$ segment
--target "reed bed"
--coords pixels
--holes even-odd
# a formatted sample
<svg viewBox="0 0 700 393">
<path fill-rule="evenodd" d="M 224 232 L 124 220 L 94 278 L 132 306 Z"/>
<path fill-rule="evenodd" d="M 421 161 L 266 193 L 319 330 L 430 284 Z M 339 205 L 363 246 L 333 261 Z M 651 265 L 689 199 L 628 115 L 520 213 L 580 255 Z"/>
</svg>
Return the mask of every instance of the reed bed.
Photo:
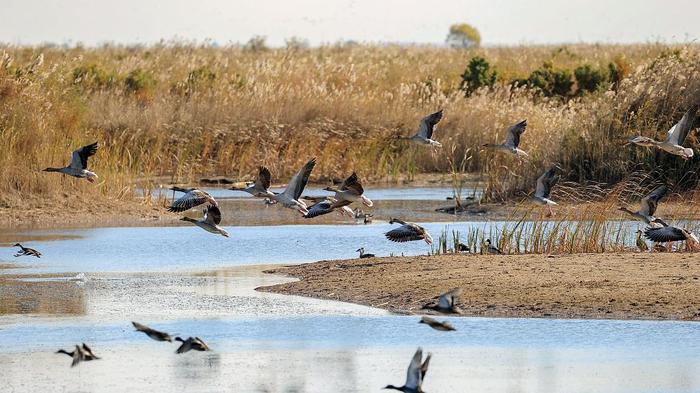
<svg viewBox="0 0 700 393">
<path fill-rule="evenodd" d="M 534 187 L 534 181 L 547 166 L 558 162 L 565 180 L 579 186 L 609 188 L 640 172 L 656 172 L 654 180 L 672 183 L 679 191 L 696 188 L 699 160 L 684 162 L 641 149 L 620 147 L 626 137 L 638 133 L 662 139 L 666 131 L 700 95 L 700 48 L 696 45 L 588 45 L 491 48 L 464 50 L 440 48 L 333 46 L 309 49 L 252 50 L 240 47 L 217 47 L 170 43 L 147 47 L 106 46 L 97 48 L 0 47 L 0 207 L 14 207 L 62 193 L 67 184 L 78 186 L 81 194 L 91 198 L 133 198 L 136 183 L 148 190 L 156 181 L 193 182 L 200 176 L 221 175 L 250 180 L 258 165 L 268 165 L 276 179 L 284 179 L 313 155 L 319 159 L 311 180 L 320 181 L 342 177 L 355 169 L 363 179 L 393 181 L 420 173 L 451 173 L 455 186 L 465 173 L 478 174 L 485 200 L 495 201 L 521 198 Z M 600 68 L 613 61 L 623 61 L 631 71 L 617 87 L 567 99 L 541 97 L 537 92 L 501 83 L 466 96 L 460 88 L 460 76 L 471 58 L 478 55 L 489 59 L 505 79 L 522 78 L 546 61 L 567 69 L 586 63 Z M 42 168 L 66 163 L 73 148 L 98 140 L 102 146 L 91 165 L 102 178 L 98 186 L 39 172 Z M 478 147 L 502 139 L 504 127 L 525 117 L 530 122 L 521 147 L 531 153 L 528 161 L 494 156 Z M 411 147 L 395 138 L 413 133 L 422 115 L 443 107 L 446 115 L 435 134 L 445 147 L 439 152 Z M 568 228 L 562 236 L 576 239 L 574 228 Z M 545 244 L 527 245 L 532 249 L 551 247 Z M 687 143 L 697 147 L 695 135 Z"/>
</svg>

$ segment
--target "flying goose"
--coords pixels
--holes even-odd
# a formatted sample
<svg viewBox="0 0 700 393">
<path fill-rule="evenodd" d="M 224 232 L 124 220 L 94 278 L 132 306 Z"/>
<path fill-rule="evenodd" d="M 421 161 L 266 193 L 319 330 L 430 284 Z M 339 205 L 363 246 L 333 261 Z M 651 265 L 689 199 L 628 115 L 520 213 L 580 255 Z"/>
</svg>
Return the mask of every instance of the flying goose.
<svg viewBox="0 0 700 393">
<path fill-rule="evenodd" d="M 655 228 L 649 227 L 645 229 L 644 234 L 646 238 L 656 243 L 672 242 L 677 241 L 685 241 L 689 251 L 696 251 L 700 250 L 698 237 L 695 234 L 691 233 L 685 229 L 671 226 L 667 226 L 665 227 L 659 227 Z"/>
<path fill-rule="evenodd" d="M 365 253 L 365 249 L 362 247 L 355 251 L 358 252 L 359 252 L 359 257 L 360 259 L 369 258 L 374 258 L 375 256 L 375 254 L 367 253 Z"/>
<path fill-rule="evenodd" d="M 389 224 L 397 223 L 402 225 L 399 227 L 391 230 L 385 233 L 386 238 L 391 241 L 398 242 L 406 242 L 411 241 L 424 240 L 428 245 L 432 244 L 433 240 L 429 233 L 422 227 L 414 223 L 408 223 L 399 219 L 391 218 Z"/>
<path fill-rule="evenodd" d="M 308 208 L 308 212 L 302 216 L 305 218 L 312 218 L 330 213 L 337 210 L 340 215 L 343 216 L 353 217 L 353 211 L 347 206 L 352 202 L 345 200 L 340 201 L 332 197 L 324 197 L 320 198 L 310 197 L 304 197 L 304 199 L 311 200 L 316 200 L 315 204 Z"/>
<path fill-rule="evenodd" d="M 407 139 L 417 144 L 424 145 L 428 145 L 438 147 L 442 147 L 441 143 L 431 139 L 434 129 L 437 124 L 442 118 L 443 114 L 443 110 L 442 109 L 437 112 L 431 114 L 425 117 L 421 120 L 419 128 L 417 132 L 414 136 L 410 137 L 402 138 L 400 139 Z"/>
<path fill-rule="evenodd" d="M 455 305 L 458 303 L 459 298 L 463 291 L 461 288 L 455 288 L 451 290 L 440 295 L 438 299 L 437 303 L 429 303 L 423 306 L 422 309 L 431 309 L 442 313 L 446 313 L 461 314 L 461 310 Z"/>
<path fill-rule="evenodd" d="M 183 212 L 202 204 L 207 203 L 218 208 L 218 203 L 211 195 L 204 191 L 194 188 L 184 188 L 173 186 L 170 190 L 186 193 L 175 201 L 167 210 L 171 212 Z"/>
<path fill-rule="evenodd" d="M 97 174 L 88 170 L 88 158 L 92 156 L 97 152 L 98 146 L 98 142 L 81 147 L 73 152 L 71 162 L 68 166 L 61 168 L 54 168 L 50 167 L 43 170 L 47 172 L 58 172 L 78 178 L 86 178 L 90 183 L 95 182 L 98 178 Z"/>
<path fill-rule="evenodd" d="M 503 254 L 503 253 L 500 249 L 493 245 L 492 244 L 490 239 L 486 239 L 487 249 L 487 253 L 490 254 Z"/>
<path fill-rule="evenodd" d="M 13 255 L 16 257 L 25 256 L 34 256 L 38 258 L 40 258 L 42 254 L 38 251 L 34 249 L 25 247 L 18 243 L 16 243 L 12 246 L 16 247 L 20 247 L 20 249 L 17 254 Z"/>
<path fill-rule="evenodd" d="M 203 342 L 204 341 L 197 337 L 190 337 L 184 341 L 181 337 L 176 337 L 175 340 L 182 343 L 175 352 L 178 354 L 184 353 L 191 350 L 202 351 L 209 351 L 210 349 L 207 344 Z"/>
<path fill-rule="evenodd" d="M 542 174 L 537 180 L 535 193 L 532 200 L 535 204 L 547 206 L 548 212 L 547 217 L 554 215 L 551 208 L 552 205 L 557 205 L 557 203 L 549 199 L 553 187 L 557 184 L 559 177 L 557 174 L 557 167 L 553 166 Z"/>
<path fill-rule="evenodd" d="M 172 342 L 172 337 L 167 333 L 156 330 L 144 325 L 137 322 L 132 322 L 133 326 L 135 327 L 136 331 L 145 333 L 147 336 L 156 341 L 163 341 Z"/>
<path fill-rule="evenodd" d="M 71 357 L 73 360 L 70 367 L 74 367 L 82 361 L 88 361 L 97 360 L 101 357 L 97 357 L 88 346 L 84 343 L 82 343 L 82 347 L 78 345 L 76 345 L 74 350 L 70 352 L 60 349 L 55 353 L 60 354 L 65 354 Z"/>
<path fill-rule="evenodd" d="M 272 191 L 269 190 L 271 183 L 271 174 L 268 168 L 263 166 L 259 166 L 258 174 L 254 182 L 249 184 L 245 187 L 231 187 L 230 190 L 247 192 L 255 197 L 262 198 L 269 198 L 275 195 Z"/>
<path fill-rule="evenodd" d="M 401 391 L 405 393 L 424 393 L 422 386 L 429 364 L 432 354 L 428 353 L 423 363 L 422 360 L 422 349 L 418 348 L 414 355 L 408 368 L 405 385 L 399 387 L 392 385 L 388 385 L 382 389 L 391 389 Z"/>
<path fill-rule="evenodd" d="M 694 154 L 693 150 L 682 146 L 695 121 L 695 116 L 699 106 L 698 104 L 694 104 L 684 115 L 678 123 L 677 123 L 668 131 L 666 139 L 662 142 L 657 141 L 651 138 L 642 136 L 631 137 L 626 145 L 633 144 L 640 146 L 657 148 L 665 151 L 673 155 L 677 155 L 686 160 L 690 159 Z"/>
<path fill-rule="evenodd" d="M 299 199 L 302 195 L 303 191 L 307 184 L 311 173 L 316 163 L 316 159 L 312 158 L 294 175 L 283 192 L 279 194 L 274 194 L 268 197 L 281 204 L 286 208 L 295 209 L 304 214 L 308 213 L 307 205 Z"/>
<path fill-rule="evenodd" d="M 519 148 L 518 148 L 521 136 L 526 130 L 527 124 L 527 120 L 525 119 L 507 128 L 506 133 L 506 141 L 501 144 L 493 144 L 487 143 L 482 146 L 488 148 L 498 151 L 502 151 L 510 153 L 519 157 L 523 156 L 527 158 L 528 154 Z"/>
<path fill-rule="evenodd" d="M 334 198 L 340 201 L 346 201 L 353 202 L 360 201 L 368 207 L 373 207 L 373 202 L 364 195 L 364 190 L 358 178 L 357 174 L 354 172 L 346 179 L 345 179 L 339 188 L 333 187 L 326 187 L 324 190 L 335 193 Z"/>
<path fill-rule="evenodd" d="M 650 193 L 640 200 L 640 209 L 635 212 L 630 210 L 626 207 L 622 206 L 618 209 L 625 212 L 637 220 L 638 220 L 652 226 L 667 226 L 667 224 L 661 219 L 654 217 L 655 212 L 661 199 L 667 194 L 667 187 L 663 185 L 656 188 Z"/>
<path fill-rule="evenodd" d="M 219 234 L 225 237 L 229 237 L 229 234 L 221 227 L 219 225 L 221 221 L 221 213 L 218 207 L 209 205 L 206 209 L 203 209 L 203 218 L 200 220 L 193 219 L 188 217 L 183 217 L 181 220 L 190 222 L 211 233 Z"/>
<path fill-rule="evenodd" d="M 423 316 L 419 322 L 422 324 L 426 324 L 432 328 L 439 331 L 455 331 L 456 329 L 449 322 L 445 321 L 440 322 L 432 318 L 427 316 Z"/>
</svg>

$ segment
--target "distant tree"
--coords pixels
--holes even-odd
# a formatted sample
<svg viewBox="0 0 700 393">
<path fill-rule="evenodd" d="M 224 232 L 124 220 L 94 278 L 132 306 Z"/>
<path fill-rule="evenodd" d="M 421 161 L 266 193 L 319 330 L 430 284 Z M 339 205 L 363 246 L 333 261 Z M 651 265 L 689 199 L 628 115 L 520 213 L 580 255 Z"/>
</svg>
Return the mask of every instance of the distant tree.
<svg viewBox="0 0 700 393">
<path fill-rule="evenodd" d="M 256 35 L 256 36 L 251 37 L 245 46 L 245 49 L 255 52 L 268 50 L 265 36 Z"/>
<path fill-rule="evenodd" d="M 464 48 L 479 47 L 481 40 L 480 32 L 474 27 L 465 23 L 460 23 L 451 25 L 446 39 L 446 43 L 453 48 Z"/>
<path fill-rule="evenodd" d="M 498 78 L 498 73 L 496 69 L 491 67 L 487 60 L 482 57 L 477 56 L 472 58 L 464 72 L 461 76 L 462 80 L 460 87 L 467 95 L 480 88 L 486 86 L 493 86 Z"/>
<path fill-rule="evenodd" d="M 293 36 L 285 40 L 285 46 L 287 50 L 293 51 L 304 50 L 310 47 L 309 41 L 305 39 Z"/>
</svg>

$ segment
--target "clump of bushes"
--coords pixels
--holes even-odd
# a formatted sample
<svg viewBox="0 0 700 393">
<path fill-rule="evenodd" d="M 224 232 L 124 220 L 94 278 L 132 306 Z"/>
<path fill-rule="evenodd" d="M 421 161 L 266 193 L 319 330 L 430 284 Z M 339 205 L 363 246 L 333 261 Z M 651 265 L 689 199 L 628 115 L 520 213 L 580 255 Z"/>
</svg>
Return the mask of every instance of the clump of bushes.
<svg viewBox="0 0 700 393">
<path fill-rule="evenodd" d="M 569 70 L 554 68 L 551 62 L 545 62 L 543 66 L 533 71 L 527 79 L 513 81 L 516 86 L 524 85 L 530 88 L 538 89 L 544 96 L 550 97 L 555 96 L 566 97 L 570 94 L 573 84 L 572 75 Z"/>
<path fill-rule="evenodd" d="M 590 64 L 585 64 L 574 69 L 574 74 L 579 94 L 582 94 L 586 92 L 594 92 L 600 90 L 604 87 L 607 87 L 609 79 L 608 74 L 605 70 L 593 68 Z"/>
<path fill-rule="evenodd" d="M 185 81 L 175 83 L 172 87 L 171 92 L 172 93 L 185 96 L 189 96 L 198 91 L 211 88 L 216 80 L 216 74 L 206 67 L 200 67 L 189 72 Z"/>
<path fill-rule="evenodd" d="M 494 85 L 498 79 L 498 71 L 494 68 L 492 68 L 488 61 L 482 57 L 477 56 L 472 58 L 464 72 L 461 76 L 462 80 L 460 87 L 467 95 L 482 87 L 490 87 Z"/>
<path fill-rule="evenodd" d="M 129 72 L 129 73 L 124 80 L 124 86 L 126 91 L 130 93 L 146 93 L 152 89 L 155 86 L 156 82 L 152 75 L 148 72 L 142 69 L 138 68 Z"/>
<path fill-rule="evenodd" d="M 113 87 L 117 85 L 119 78 L 116 72 L 113 71 L 109 72 L 93 63 L 91 64 L 79 66 L 73 69 L 72 74 L 73 83 L 86 89 L 104 89 Z"/>
</svg>

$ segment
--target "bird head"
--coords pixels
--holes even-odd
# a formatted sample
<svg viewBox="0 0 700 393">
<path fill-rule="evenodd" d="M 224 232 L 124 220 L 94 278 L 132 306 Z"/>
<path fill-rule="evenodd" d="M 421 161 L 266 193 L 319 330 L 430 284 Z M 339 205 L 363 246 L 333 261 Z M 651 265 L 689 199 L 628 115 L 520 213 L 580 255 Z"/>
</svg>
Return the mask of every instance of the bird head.
<svg viewBox="0 0 700 393">
<path fill-rule="evenodd" d="M 486 239 L 486 241 L 485 241 L 487 245 L 491 245 L 491 240 L 490 239 Z"/>
<path fill-rule="evenodd" d="M 358 252 L 364 251 L 364 248 L 360 248 L 355 251 Z"/>
<path fill-rule="evenodd" d="M 390 218 L 389 220 L 389 224 L 393 224 L 397 222 L 395 218 Z"/>
<path fill-rule="evenodd" d="M 17 243 L 16 243 L 12 246 L 15 247 L 21 247 L 21 244 Z"/>
</svg>

